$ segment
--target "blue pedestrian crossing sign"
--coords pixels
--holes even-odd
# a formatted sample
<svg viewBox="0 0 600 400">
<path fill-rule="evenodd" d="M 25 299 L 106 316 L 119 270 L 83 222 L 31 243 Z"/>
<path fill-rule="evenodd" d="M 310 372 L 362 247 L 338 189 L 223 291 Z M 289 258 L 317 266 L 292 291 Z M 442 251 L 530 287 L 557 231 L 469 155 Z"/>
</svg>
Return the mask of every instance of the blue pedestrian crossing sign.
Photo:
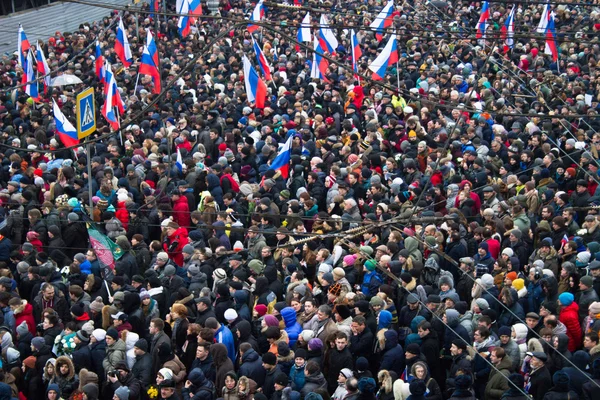
<svg viewBox="0 0 600 400">
<path fill-rule="evenodd" d="M 77 127 L 78 137 L 80 139 L 87 137 L 96 130 L 96 117 L 94 97 L 94 88 L 88 88 L 77 95 L 76 102 Z"/>
</svg>

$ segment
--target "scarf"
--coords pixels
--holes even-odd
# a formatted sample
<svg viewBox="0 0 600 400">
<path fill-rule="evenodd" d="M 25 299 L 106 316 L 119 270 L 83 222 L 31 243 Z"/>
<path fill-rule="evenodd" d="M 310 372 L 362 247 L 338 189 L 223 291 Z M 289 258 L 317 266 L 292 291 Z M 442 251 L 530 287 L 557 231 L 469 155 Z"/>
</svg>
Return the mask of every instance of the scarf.
<svg viewBox="0 0 600 400">
<path fill-rule="evenodd" d="M 473 347 L 479 352 L 488 347 L 490 347 L 489 346 L 491 342 L 491 337 L 489 337 L 480 343 L 478 342 L 474 342 Z"/>
</svg>

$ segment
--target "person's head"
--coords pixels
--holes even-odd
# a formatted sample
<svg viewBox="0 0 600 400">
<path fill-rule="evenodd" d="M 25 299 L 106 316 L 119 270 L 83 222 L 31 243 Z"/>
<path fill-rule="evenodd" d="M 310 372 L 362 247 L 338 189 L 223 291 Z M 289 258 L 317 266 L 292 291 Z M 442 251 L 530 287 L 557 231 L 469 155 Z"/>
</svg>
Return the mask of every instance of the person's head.
<svg viewBox="0 0 600 400">
<path fill-rule="evenodd" d="M 423 338 L 429 335 L 431 328 L 431 324 L 427 321 L 422 321 L 418 326 L 418 333 L 419 337 Z"/>
<path fill-rule="evenodd" d="M 474 330 L 474 338 L 475 342 L 482 343 L 487 339 L 488 339 L 490 335 L 490 331 L 485 327 L 480 326 Z"/>
<path fill-rule="evenodd" d="M 151 320 L 149 328 L 149 334 L 154 335 L 164 330 L 164 321 L 159 318 L 155 318 Z"/>
<path fill-rule="evenodd" d="M 53 285 L 49 283 L 43 283 L 41 287 L 42 297 L 43 295 L 44 300 L 49 301 L 50 301 L 54 298 L 55 294 L 55 289 Z"/>
<path fill-rule="evenodd" d="M 598 335 L 596 332 L 592 331 L 590 332 L 585 334 L 585 336 L 583 344 L 585 349 L 589 351 L 593 348 L 598 345 L 599 339 Z"/>
<path fill-rule="evenodd" d="M 317 312 L 317 317 L 319 321 L 324 321 L 332 316 L 332 308 L 327 305 L 320 305 Z"/>
<path fill-rule="evenodd" d="M 359 315 L 354 317 L 351 326 L 351 328 L 354 334 L 362 334 L 366 326 L 366 320 L 364 316 Z"/>
<path fill-rule="evenodd" d="M 348 338 L 346 334 L 346 333 L 339 331 L 336 334 L 335 341 L 336 349 L 339 351 L 343 351 L 346 347 L 348 343 Z"/>
<path fill-rule="evenodd" d="M 505 356 L 505 350 L 501 347 L 495 347 L 492 351 L 490 355 L 490 361 L 494 364 L 496 365 L 500 363 Z"/>
</svg>

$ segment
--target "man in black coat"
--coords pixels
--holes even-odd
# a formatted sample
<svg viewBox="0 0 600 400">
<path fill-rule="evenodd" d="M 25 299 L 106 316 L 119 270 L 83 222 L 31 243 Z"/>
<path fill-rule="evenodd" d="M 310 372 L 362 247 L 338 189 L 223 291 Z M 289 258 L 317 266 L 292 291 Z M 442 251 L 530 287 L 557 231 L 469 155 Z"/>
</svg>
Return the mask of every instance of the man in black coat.
<svg viewBox="0 0 600 400">
<path fill-rule="evenodd" d="M 262 361 L 263 367 L 265 371 L 265 377 L 264 384 L 262 387 L 262 392 L 266 397 L 269 400 L 275 391 L 274 385 L 276 377 L 282 373 L 281 367 L 277 364 L 277 357 L 272 352 L 268 352 L 263 355 Z"/>
<path fill-rule="evenodd" d="M 337 381 L 340 371 L 344 368 L 354 369 L 354 361 L 351 353 L 348 347 L 348 340 L 347 335 L 343 332 L 339 331 L 336 333 L 335 348 L 331 350 L 329 358 L 326 362 L 324 368 L 327 372 L 326 378 L 328 386 L 329 393 L 333 393 L 336 389 L 338 385 Z"/>
<path fill-rule="evenodd" d="M 240 376 L 245 376 L 255 381 L 258 387 L 262 386 L 265 380 L 265 371 L 262 367 L 263 361 L 259 354 L 253 349 L 250 343 L 244 342 L 246 343 L 241 343 L 239 347 L 241 363 L 238 372 Z"/>
<path fill-rule="evenodd" d="M 135 362 L 131 370 L 131 375 L 140 382 L 143 392 L 145 392 L 152 383 L 152 357 L 148 350 L 148 344 L 146 340 L 142 338 L 137 341 L 134 345 Z"/>
<path fill-rule="evenodd" d="M 530 363 L 531 371 L 529 377 L 529 383 L 530 387 L 528 392 L 533 398 L 533 400 L 542 400 L 552 382 L 552 378 L 548 369 L 545 365 L 547 358 L 546 354 L 542 352 L 528 352 L 527 355 L 530 359 Z"/>
<path fill-rule="evenodd" d="M 105 381 L 106 375 L 102 363 L 106 355 L 106 344 L 105 339 L 106 333 L 103 329 L 98 329 L 93 331 L 90 340 L 90 349 L 92 361 L 92 371 L 97 374 L 100 384 Z"/>
<path fill-rule="evenodd" d="M 206 342 L 199 342 L 196 352 L 196 357 L 192 363 L 191 368 L 192 370 L 198 368 L 201 370 L 206 378 L 207 379 L 213 382 L 216 380 L 216 369 L 214 364 L 213 357 L 210 353 L 210 343 Z M 259 365 L 260 369 L 262 369 L 262 365 Z"/>
<path fill-rule="evenodd" d="M 373 334 L 367 326 L 365 317 L 359 315 L 354 317 L 351 326 L 353 334 L 350 339 L 350 351 L 355 358 L 362 357 L 368 358 L 372 354 L 373 341 L 374 339 Z"/>
<path fill-rule="evenodd" d="M 73 340 L 76 345 L 76 347 L 71 356 L 75 367 L 75 372 L 78 373 L 83 368 L 90 370 L 92 369 L 92 358 L 90 349 L 88 345 L 90 340 L 89 335 L 86 331 L 78 330 Z"/>
<path fill-rule="evenodd" d="M 441 367 L 440 358 L 439 359 L 440 351 L 439 340 L 437 332 L 432 327 L 430 322 L 426 321 L 422 321 L 418 326 L 418 333 L 422 341 L 421 346 L 421 351 L 425 357 L 430 370 L 431 377 L 435 379 L 441 385 L 445 385 L 445 375 Z"/>
</svg>

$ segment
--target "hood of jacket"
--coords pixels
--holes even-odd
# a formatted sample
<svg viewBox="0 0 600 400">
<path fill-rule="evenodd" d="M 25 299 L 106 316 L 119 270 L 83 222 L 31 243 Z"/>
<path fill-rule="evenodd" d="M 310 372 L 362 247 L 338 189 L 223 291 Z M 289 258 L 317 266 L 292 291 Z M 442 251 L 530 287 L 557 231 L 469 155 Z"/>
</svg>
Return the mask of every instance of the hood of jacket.
<svg viewBox="0 0 600 400">
<path fill-rule="evenodd" d="M 252 394 L 256 392 L 257 387 L 257 383 L 253 380 L 245 376 L 241 376 L 243 377 L 240 377 L 238 383 L 242 384 L 246 387 L 246 391 L 248 394 Z"/>
<path fill-rule="evenodd" d="M 393 348 L 397 346 L 398 344 L 398 335 L 396 331 L 394 330 L 389 330 L 384 333 L 385 341 L 385 350 L 388 350 Z"/>
<path fill-rule="evenodd" d="M 392 320 L 392 315 L 388 310 L 383 310 L 379 313 L 378 317 L 379 321 L 378 322 L 378 330 L 385 328 L 389 328 L 390 325 Z"/>
<path fill-rule="evenodd" d="M 459 314 L 456 310 L 452 309 L 449 309 L 445 311 L 448 325 L 453 328 L 457 326 L 459 323 Z"/>
<path fill-rule="evenodd" d="M 511 327 L 515 330 L 516 340 L 519 340 L 526 339 L 528 331 L 527 325 L 520 323 L 516 324 L 515 324 Z"/>
<path fill-rule="evenodd" d="M 74 378 L 75 374 L 75 368 L 73 363 L 71 359 L 67 356 L 61 356 L 56 359 L 56 373 L 59 373 L 60 369 L 60 365 L 65 364 L 69 365 L 69 372 L 65 379 L 70 380 Z"/>
<path fill-rule="evenodd" d="M 204 374 L 200 368 L 194 368 L 189 374 L 187 379 L 198 388 L 204 385 L 206 381 L 205 375 Z"/>
<path fill-rule="evenodd" d="M 251 323 L 246 320 L 241 320 L 236 324 L 236 328 L 239 333 L 240 337 L 240 343 L 242 343 L 248 340 L 251 337 L 252 331 Z"/>
<path fill-rule="evenodd" d="M 82 390 L 86 395 L 88 400 L 97 400 L 99 395 L 99 390 L 97 384 L 90 383 L 83 386 Z"/>
<path fill-rule="evenodd" d="M 562 334 L 557 335 L 558 341 L 558 347 L 555 349 L 561 353 L 566 352 L 568 347 L 569 337 L 565 334 L 560 333 Z"/>
<path fill-rule="evenodd" d="M 283 319 L 285 323 L 286 328 L 290 328 L 294 326 L 295 325 L 297 320 L 295 319 L 297 318 L 296 311 L 291 307 L 286 307 L 282 309 L 281 314 Z"/>
<path fill-rule="evenodd" d="M 242 357 L 242 361 L 243 363 L 247 362 L 251 363 L 259 359 L 259 355 L 254 349 L 250 348 L 249 350 L 244 353 Z"/>
<path fill-rule="evenodd" d="M 209 190 L 211 190 L 217 187 L 220 187 L 220 181 L 217 175 L 210 173 L 212 174 L 208 174 L 206 178 L 207 180 L 207 185 Z"/>
</svg>

